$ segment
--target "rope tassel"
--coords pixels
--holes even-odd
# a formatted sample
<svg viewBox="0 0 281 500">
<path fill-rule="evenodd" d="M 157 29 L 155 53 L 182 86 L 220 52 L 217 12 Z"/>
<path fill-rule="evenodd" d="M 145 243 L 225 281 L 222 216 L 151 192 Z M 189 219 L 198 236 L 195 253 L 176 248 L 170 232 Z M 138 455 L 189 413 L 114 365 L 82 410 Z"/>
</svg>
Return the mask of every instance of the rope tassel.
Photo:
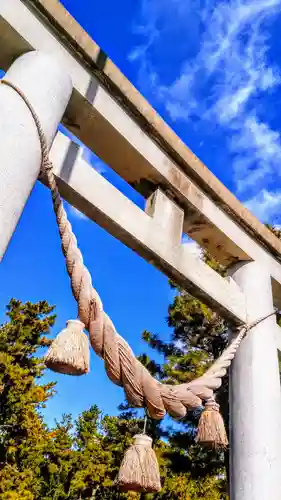
<svg viewBox="0 0 281 500">
<path fill-rule="evenodd" d="M 219 406 L 213 398 L 211 398 L 206 402 L 205 407 L 200 417 L 198 427 L 198 431 L 196 439 L 196 442 L 201 444 L 207 447 L 217 449 L 225 449 L 228 444 L 228 440 L 223 419 L 222 415 L 221 415 L 219 410 Z"/>
<path fill-rule="evenodd" d="M 52 343 L 45 357 L 45 362 L 46 366 L 56 372 L 72 375 L 82 375 L 89 372 L 89 343 L 87 335 L 83 332 L 84 324 L 78 320 L 69 320 L 65 329 L 60 332 Z"/>
<path fill-rule="evenodd" d="M 152 439 L 145 434 L 139 434 L 134 436 L 134 443 L 128 448 L 122 461 L 116 482 L 122 492 L 130 491 L 151 493 L 160 491 L 161 487 L 159 468 L 156 455 L 152 447 Z"/>
</svg>

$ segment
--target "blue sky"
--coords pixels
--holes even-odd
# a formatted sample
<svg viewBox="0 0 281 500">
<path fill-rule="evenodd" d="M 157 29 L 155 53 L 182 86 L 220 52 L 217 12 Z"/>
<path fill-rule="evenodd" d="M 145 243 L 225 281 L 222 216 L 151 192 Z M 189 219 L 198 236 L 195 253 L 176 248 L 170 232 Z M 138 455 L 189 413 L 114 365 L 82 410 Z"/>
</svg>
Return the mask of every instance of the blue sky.
<svg viewBox="0 0 281 500">
<path fill-rule="evenodd" d="M 263 221 L 279 221 L 278 213 L 281 203 L 280 174 L 281 145 L 280 138 L 280 111 L 281 55 L 278 36 L 281 24 L 280 0 L 235 0 L 225 1 L 203 0 L 141 0 L 134 2 L 124 0 L 116 4 L 110 1 L 96 2 L 94 6 L 89 0 L 83 0 L 78 3 L 73 0 L 63 0 L 64 4 L 127 76 L 141 91 L 188 145 L 227 186 Z"/>
<path fill-rule="evenodd" d="M 281 22 L 281 0 L 236 1 L 190 0 L 125 0 L 121 1 L 63 0 L 64 5 L 198 156 L 262 221 L 280 222 L 279 212 L 281 207 L 281 142 L 280 138 L 281 78 L 281 55 L 279 37 Z M 168 339 L 169 331 L 165 319 L 172 296 L 166 277 L 104 231 L 71 208 L 67 207 L 70 218 L 86 263 L 92 275 L 93 282 L 101 296 L 106 310 L 113 320 L 118 330 L 129 342 L 137 354 L 146 349 L 140 338 L 143 329 L 148 329 Z M 56 306 L 58 319 L 53 333 L 60 330 L 68 319 L 76 316 L 76 310 L 65 269 L 48 190 L 37 182 L 0 269 L 0 311 L 4 320 L 4 308 L 11 297 L 33 301 L 45 299 Z M 46 409 L 46 418 L 50 423 L 63 412 L 71 412 L 75 415 L 93 403 L 97 403 L 104 412 L 113 414 L 117 412 L 117 405 L 123 400 L 122 391 L 107 380 L 102 363 L 92 352 L 90 374 L 79 379 L 47 373 L 46 380 L 58 380 L 57 393 Z M 87 158 L 107 179 L 142 207 L 145 201 L 88 151 L 83 150 Z"/>
</svg>

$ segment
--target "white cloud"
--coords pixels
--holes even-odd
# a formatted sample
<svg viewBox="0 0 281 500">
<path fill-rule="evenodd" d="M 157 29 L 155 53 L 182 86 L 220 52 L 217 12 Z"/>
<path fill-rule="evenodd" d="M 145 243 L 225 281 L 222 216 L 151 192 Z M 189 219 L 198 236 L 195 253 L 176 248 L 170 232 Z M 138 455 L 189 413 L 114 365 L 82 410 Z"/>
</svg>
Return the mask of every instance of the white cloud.
<svg viewBox="0 0 281 500">
<path fill-rule="evenodd" d="M 140 67 L 147 70 L 148 81 L 153 71 L 152 90 L 157 92 L 158 97 L 168 100 L 167 105 L 174 109 L 177 103 L 180 107 L 184 101 L 187 115 L 190 107 L 194 108 L 194 100 L 199 88 L 209 83 L 214 107 L 214 111 L 223 109 L 225 102 L 237 112 L 240 106 L 246 103 L 254 92 L 261 89 L 266 90 L 273 87 L 281 81 L 277 68 L 267 66 L 266 56 L 268 48 L 267 39 L 262 28 L 266 20 L 275 14 L 280 8 L 280 0 L 244 1 L 238 0 L 215 2 L 216 1 L 189 2 L 189 7 L 182 8 L 185 3 L 174 0 L 169 2 L 161 0 L 143 0 L 142 17 L 142 33 L 147 41 L 141 46 L 135 47 L 130 55 L 132 60 L 140 59 Z M 148 52 L 153 44 L 162 42 L 162 48 L 167 52 L 166 47 L 176 32 L 185 30 L 185 35 L 188 40 L 191 25 L 194 21 L 194 10 L 196 3 L 200 13 L 201 30 L 202 34 L 197 33 L 197 39 L 198 51 L 194 56 L 182 61 L 180 72 L 169 85 L 159 85 L 159 79 L 156 71 L 152 64 L 152 57 Z M 169 26 L 170 40 L 165 40 L 164 36 Z M 211 83 L 209 78 L 215 75 L 215 80 Z M 161 32 L 157 26 L 161 25 Z M 183 38 L 180 45 L 184 45 Z M 230 98 L 226 102 L 226 95 Z"/>
<path fill-rule="evenodd" d="M 211 127 L 220 126 L 227 141 L 230 152 L 233 158 L 233 176 L 238 194 L 247 197 L 253 197 L 254 192 L 266 187 L 270 193 L 274 176 L 280 176 L 281 144 L 279 132 L 272 127 L 269 119 L 264 119 L 269 97 L 281 83 L 280 70 L 269 55 L 271 47 L 271 27 L 273 22 L 280 21 L 281 0 L 209 0 L 185 2 L 178 0 L 142 0 L 142 10 L 139 25 L 143 28 L 137 33 L 143 36 L 144 42 L 132 51 L 130 59 L 139 64 L 139 87 L 151 99 L 155 99 L 164 106 L 171 119 L 185 121 L 195 117 L 206 122 Z M 177 51 L 169 51 L 169 45 L 177 47 Z M 182 51 L 180 62 L 177 58 L 178 51 Z M 163 59 L 165 59 L 165 72 L 163 68 Z M 169 62 L 170 72 L 166 71 Z"/>
<path fill-rule="evenodd" d="M 82 158 L 95 169 L 98 173 L 103 174 L 107 171 L 107 165 L 98 157 L 88 148 L 84 145 L 81 154 Z"/>
<path fill-rule="evenodd" d="M 273 192 L 269 192 L 265 188 L 254 197 L 245 202 L 245 204 L 249 210 L 253 212 L 260 220 L 265 223 L 270 221 L 271 219 L 276 213 L 281 211 L 281 190 Z"/>
<path fill-rule="evenodd" d="M 74 207 L 72 206 L 70 206 L 69 211 L 71 215 L 78 219 L 83 220 L 89 220 L 84 214 Z"/>
<path fill-rule="evenodd" d="M 232 151 L 239 153 L 233 164 L 238 193 L 243 193 L 250 189 L 254 190 L 267 183 L 276 183 L 281 174 L 281 144 L 280 133 L 271 129 L 267 124 L 259 121 L 255 115 L 249 115 L 244 119 L 243 135 L 240 131 L 235 134 L 230 144 Z"/>
<path fill-rule="evenodd" d="M 182 242 L 188 249 L 191 254 L 197 257 L 202 258 L 202 248 L 193 240 L 188 236 L 187 235 L 183 235 Z"/>
<path fill-rule="evenodd" d="M 103 174 L 106 172 L 107 168 L 108 168 L 106 164 L 87 147 L 84 144 L 80 139 L 73 134 L 67 129 L 64 126 L 60 125 L 59 130 L 65 135 L 70 138 L 72 142 L 73 142 L 79 146 L 78 151 L 78 155 L 81 157 L 95 169 L 98 173 Z"/>
</svg>

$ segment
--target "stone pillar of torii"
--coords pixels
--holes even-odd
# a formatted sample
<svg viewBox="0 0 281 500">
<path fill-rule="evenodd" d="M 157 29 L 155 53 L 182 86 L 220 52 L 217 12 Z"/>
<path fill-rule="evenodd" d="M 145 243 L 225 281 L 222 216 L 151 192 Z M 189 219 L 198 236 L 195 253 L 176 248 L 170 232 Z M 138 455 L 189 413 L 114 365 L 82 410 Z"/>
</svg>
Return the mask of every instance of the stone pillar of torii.
<svg viewBox="0 0 281 500">
<path fill-rule="evenodd" d="M 280 432 L 281 428 L 280 379 L 277 354 L 275 342 L 276 322 L 275 317 L 271 317 L 251 330 L 242 343 L 230 371 L 230 487 L 230 500 L 264 500 L 276 497 L 281 499 L 280 478 Z M 256 262 L 237 263 L 230 271 L 235 281 L 245 294 L 247 315 L 248 321 L 252 321 L 260 315 L 267 315 L 273 308 L 271 281 L 268 271 Z"/>
<path fill-rule="evenodd" d="M 11 88 L 1 84 L 0 89 L 0 149 L 1 153 L 0 202 L 0 260 L 2 259 L 29 196 L 39 174 L 41 162 L 41 148 L 35 124 L 29 110 L 19 95 Z M 6 79 L 21 89 L 26 96 L 28 96 L 39 116 L 49 145 L 53 142 L 57 129 L 69 101 L 72 90 L 71 80 L 58 62 L 50 55 L 34 51 L 23 55 L 14 62 L 6 74 Z"/>
<path fill-rule="evenodd" d="M 231 368 L 230 383 L 230 412 L 231 500 L 281 500 L 281 398 L 279 368 L 276 344 L 277 328 L 275 316 L 269 318 L 251 330 L 243 341 Z M 10 88 L 0 84 L 0 260 L 4 255 L 40 171 L 41 153 L 37 131 L 29 111 L 19 96 Z M 17 58 L 7 71 L 5 78 L 13 83 L 22 90 L 36 110 L 50 148 L 59 125 L 71 97 L 72 89 L 71 79 L 65 67 L 57 60 L 55 55 L 38 51 L 31 51 Z M 229 290 L 233 292 L 234 299 L 241 296 L 245 299 L 246 311 L 245 318 L 250 322 L 273 311 L 273 302 L 271 276 L 268 268 L 259 262 L 252 260 L 236 263 L 229 268 L 230 281 Z M 160 196 L 163 207 L 163 220 L 167 218 L 171 204 L 170 200 Z M 208 289 L 204 282 L 204 270 L 202 271 L 200 289 Z M 182 212 L 176 208 L 172 214 L 178 212 L 178 217 L 182 219 Z M 172 220 L 178 234 L 177 220 Z M 214 287 L 220 286 L 218 281 L 214 280 Z M 157 217 L 161 219 L 161 214 L 158 209 Z M 168 209 L 165 213 L 165 203 Z M 95 190 L 94 184 L 90 189 Z"/>
</svg>

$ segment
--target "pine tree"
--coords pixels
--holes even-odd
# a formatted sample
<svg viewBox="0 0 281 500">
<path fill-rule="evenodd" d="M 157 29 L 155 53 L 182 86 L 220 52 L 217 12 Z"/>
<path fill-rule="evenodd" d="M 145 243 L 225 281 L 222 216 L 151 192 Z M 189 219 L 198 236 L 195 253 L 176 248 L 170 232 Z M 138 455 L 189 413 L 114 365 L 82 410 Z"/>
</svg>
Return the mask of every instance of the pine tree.
<svg viewBox="0 0 281 500">
<path fill-rule="evenodd" d="M 155 450 L 159 460 L 163 488 L 157 495 L 138 494 L 131 492 L 125 494 L 120 492 L 114 483 L 121 461 L 127 448 L 131 444 L 133 435 L 143 431 L 144 420 L 135 411 L 124 406 L 119 417 L 102 416 L 100 411 L 95 405 L 85 412 L 73 423 L 71 415 L 65 414 L 53 429 L 48 429 L 39 411 L 54 393 L 54 383 L 42 384 L 40 379 L 45 369 L 41 359 L 37 357 L 39 350 L 50 343 L 45 336 L 54 322 L 53 308 L 45 302 L 23 304 L 13 299 L 8 306 L 8 322 L 0 327 L 0 362 L 1 366 L 0 385 L 1 389 L 0 400 L 1 409 L 0 426 L 0 499 L 5 500 L 94 500 L 114 500 L 139 500 L 143 499 L 196 500 L 204 495 L 207 499 L 218 500 L 218 481 L 215 475 L 195 473 L 197 465 L 192 466 L 192 456 L 185 446 L 184 440 L 179 447 L 174 433 L 161 427 L 161 423 L 148 420 L 147 431 L 154 439 Z M 143 361 L 157 377 L 160 367 L 143 355 Z M 165 365 L 161 373 L 165 373 Z"/>
<path fill-rule="evenodd" d="M 80 415 L 74 425 L 75 430 L 73 437 L 73 472 L 69 488 L 69 498 L 74 499 L 78 498 L 87 499 L 114 498 L 111 494 L 111 489 L 113 484 L 112 465 L 112 453 L 105 444 L 102 432 L 101 411 L 94 405 Z"/>
<path fill-rule="evenodd" d="M 0 426 L 0 499 L 16 499 L 27 500 L 35 498 L 40 490 L 40 479 L 38 475 L 43 457 L 42 453 L 47 435 L 47 431 L 39 411 L 54 392 L 54 383 L 42 384 L 37 383 L 43 372 L 44 368 L 41 359 L 35 356 L 38 349 L 50 344 L 45 336 L 54 322 L 53 308 L 44 301 L 33 304 L 29 302 L 25 304 L 12 298 L 7 308 L 8 322 L 0 327 Z"/>
</svg>

